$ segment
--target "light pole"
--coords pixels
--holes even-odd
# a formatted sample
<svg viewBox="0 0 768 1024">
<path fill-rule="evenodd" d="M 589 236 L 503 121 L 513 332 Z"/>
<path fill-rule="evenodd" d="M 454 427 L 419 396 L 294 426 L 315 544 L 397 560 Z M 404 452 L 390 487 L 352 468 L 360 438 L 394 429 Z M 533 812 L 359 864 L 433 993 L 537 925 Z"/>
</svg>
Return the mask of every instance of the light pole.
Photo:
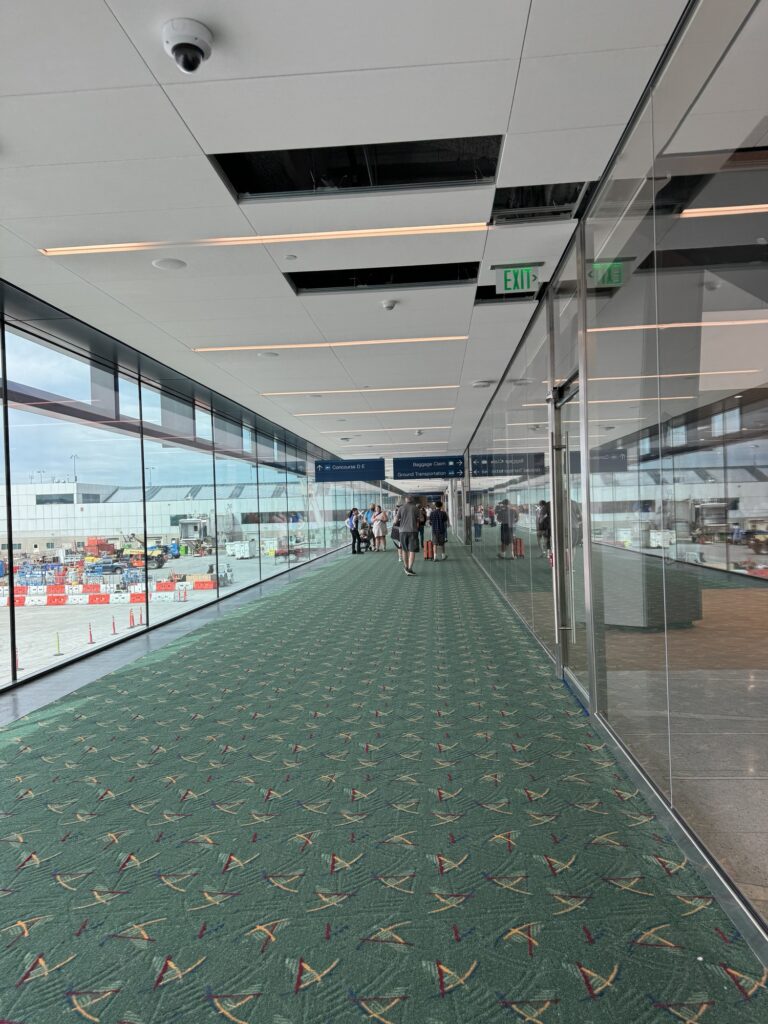
<svg viewBox="0 0 768 1024">
<path fill-rule="evenodd" d="M 78 456 L 77 454 L 73 454 L 69 457 L 73 462 L 73 470 L 74 482 L 77 483 L 77 470 L 76 468 Z"/>
<path fill-rule="evenodd" d="M 151 466 L 146 466 L 145 468 L 147 475 L 147 483 L 150 488 L 152 485 L 152 471 L 157 469 L 157 467 Z"/>
</svg>

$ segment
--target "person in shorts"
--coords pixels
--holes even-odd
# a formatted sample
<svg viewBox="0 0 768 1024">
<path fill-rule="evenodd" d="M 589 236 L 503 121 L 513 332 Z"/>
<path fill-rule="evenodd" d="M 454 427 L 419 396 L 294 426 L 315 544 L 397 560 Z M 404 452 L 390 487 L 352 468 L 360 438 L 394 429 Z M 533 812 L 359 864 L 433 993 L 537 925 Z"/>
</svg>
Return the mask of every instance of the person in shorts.
<svg viewBox="0 0 768 1024">
<path fill-rule="evenodd" d="M 503 559 L 508 558 L 515 558 L 513 546 L 514 536 L 514 525 L 517 520 L 517 513 L 510 505 L 508 499 L 503 499 L 496 511 L 496 518 L 500 526 L 500 540 L 498 557 Z"/>
<path fill-rule="evenodd" d="M 413 569 L 414 560 L 419 548 L 419 526 L 420 522 L 419 507 L 414 496 L 407 495 L 404 503 L 398 511 L 395 524 L 399 529 L 399 536 L 402 552 L 404 571 L 407 576 L 415 576 Z"/>
</svg>

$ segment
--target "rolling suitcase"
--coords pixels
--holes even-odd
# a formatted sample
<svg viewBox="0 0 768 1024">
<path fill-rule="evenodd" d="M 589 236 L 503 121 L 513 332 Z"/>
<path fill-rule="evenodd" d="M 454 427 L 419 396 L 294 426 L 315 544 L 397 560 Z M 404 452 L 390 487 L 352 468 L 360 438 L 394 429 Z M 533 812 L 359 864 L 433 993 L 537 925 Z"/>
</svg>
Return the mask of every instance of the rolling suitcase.
<svg viewBox="0 0 768 1024">
<path fill-rule="evenodd" d="M 425 560 L 434 560 L 434 546 L 432 540 L 426 540 L 424 543 L 424 554 L 423 556 Z"/>
</svg>

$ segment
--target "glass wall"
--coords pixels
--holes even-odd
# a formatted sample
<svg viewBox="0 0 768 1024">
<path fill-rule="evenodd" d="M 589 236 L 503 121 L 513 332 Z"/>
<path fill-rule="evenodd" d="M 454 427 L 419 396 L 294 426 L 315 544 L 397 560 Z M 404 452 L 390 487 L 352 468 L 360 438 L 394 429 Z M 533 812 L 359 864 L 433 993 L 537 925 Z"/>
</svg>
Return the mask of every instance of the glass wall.
<svg viewBox="0 0 768 1024">
<path fill-rule="evenodd" d="M 8 464 L 4 459 L 0 515 L 0 688 L 204 605 L 349 542 L 345 521 L 350 504 L 378 500 L 379 484 L 317 485 L 313 479 L 315 461 L 330 455 L 251 412 L 0 282 L 7 310 L 2 337 L 7 374 Z"/>
<path fill-rule="evenodd" d="M 588 209 L 468 450 L 475 556 L 562 668 L 580 683 L 593 711 L 603 716 L 674 808 L 685 818 L 760 914 L 768 917 L 768 700 L 768 354 L 768 137 L 766 133 L 763 46 L 768 30 L 768 0 L 721 5 L 705 0 L 693 5 L 664 66 L 657 74 Z M 535 554 L 535 506 L 539 493 L 552 501 L 549 585 L 549 618 L 536 594 Z M 552 495 L 545 475 L 500 473 L 493 452 L 536 454 L 532 432 L 551 430 Z M 507 499 L 517 512 L 513 529 L 523 546 L 514 562 L 500 536 Z M 535 391 L 549 381 L 548 397 Z"/>
</svg>

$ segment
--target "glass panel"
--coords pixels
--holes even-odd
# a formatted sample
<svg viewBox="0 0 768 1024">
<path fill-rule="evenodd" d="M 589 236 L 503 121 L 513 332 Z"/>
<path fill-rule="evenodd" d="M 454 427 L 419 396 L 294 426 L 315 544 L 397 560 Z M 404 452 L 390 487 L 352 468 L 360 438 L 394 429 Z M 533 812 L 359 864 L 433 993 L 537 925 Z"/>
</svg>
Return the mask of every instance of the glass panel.
<svg viewBox="0 0 768 1024">
<path fill-rule="evenodd" d="M 216 517 L 212 443 L 198 438 L 198 429 L 211 435 L 210 410 L 194 406 L 189 400 L 142 383 L 142 409 L 149 408 L 155 417 L 159 408 L 160 424 L 144 423 L 144 464 L 146 495 L 147 538 L 146 561 L 149 579 L 150 619 L 153 625 L 216 599 L 218 595 Z M 133 565 L 144 565 L 145 553 L 136 544 L 131 557 Z"/>
<path fill-rule="evenodd" d="M 690 48 L 684 45 L 654 91 L 655 175 L 660 184 L 655 205 L 660 393 L 666 430 L 652 439 L 649 464 L 659 467 L 662 479 L 656 490 L 654 547 L 657 557 L 664 554 L 671 748 L 672 803 L 768 917 L 768 666 L 765 637 L 768 608 L 768 295 L 765 259 L 768 248 L 768 215 L 764 212 L 768 186 L 763 103 L 755 97 L 755 81 L 763 81 L 768 4 L 758 4 L 726 53 L 742 5 L 728 6 L 729 17 L 705 4 L 692 23 L 690 35 L 718 43 L 709 61 L 693 64 L 702 80 L 715 67 L 700 96 L 681 86 L 682 62 L 690 63 Z M 686 112 L 673 128 L 669 112 Z M 729 114 L 712 117 L 713 108 Z"/>
<path fill-rule="evenodd" d="M 214 415 L 215 468 L 216 480 L 216 516 L 218 527 L 218 545 L 220 586 L 238 589 L 252 585 L 260 580 L 260 540 L 258 506 L 257 463 L 253 435 L 240 424 L 219 415 Z"/>
<path fill-rule="evenodd" d="M 668 715 L 664 631 L 664 565 L 649 543 L 659 485 L 644 470 L 658 467 L 658 433 L 660 418 L 665 422 L 677 413 L 679 382 L 661 382 L 658 377 L 653 210 L 653 135 L 649 108 L 640 118 L 586 222 L 588 443 L 591 501 L 592 572 L 598 706 L 666 794 L 670 792 Z M 695 594 L 679 594 L 680 621 L 693 619 Z"/>
<path fill-rule="evenodd" d="M 561 507 L 559 519 L 563 553 L 558 565 L 561 576 L 561 591 L 563 607 L 561 638 L 563 664 L 570 669 L 588 692 L 589 688 L 587 656 L 586 611 L 584 573 L 583 524 L 584 518 L 580 440 L 580 424 L 582 393 L 577 384 L 576 392 L 559 410 L 560 441 L 559 478 Z M 572 378 L 578 367 L 578 278 L 576 249 L 572 248 L 552 289 L 555 383 L 560 386 Z M 595 438 L 611 435 L 598 433 L 603 424 L 595 424 Z"/>
<path fill-rule="evenodd" d="M 287 484 L 284 446 L 276 435 L 259 433 L 257 439 L 259 512 L 262 579 L 288 569 L 289 559 L 287 509 Z"/>
<path fill-rule="evenodd" d="M 308 519 L 306 462 L 293 447 L 288 447 L 286 460 L 287 512 L 289 547 L 289 563 L 294 564 L 308 560 L 310 552 Z"/>
<path fill-rule="evenodd" d="M 144 570 L 131 565 L 123 550 L 131 537 L 145 538 L 141 497 L 141 444 L 138 424 L 118 417 L 115 373 L 19 333 L 7 331 L 11 492 L 15 576 L 16 660 L 19 679 L 124 636 L 146 624 Z"/>
</svg>

